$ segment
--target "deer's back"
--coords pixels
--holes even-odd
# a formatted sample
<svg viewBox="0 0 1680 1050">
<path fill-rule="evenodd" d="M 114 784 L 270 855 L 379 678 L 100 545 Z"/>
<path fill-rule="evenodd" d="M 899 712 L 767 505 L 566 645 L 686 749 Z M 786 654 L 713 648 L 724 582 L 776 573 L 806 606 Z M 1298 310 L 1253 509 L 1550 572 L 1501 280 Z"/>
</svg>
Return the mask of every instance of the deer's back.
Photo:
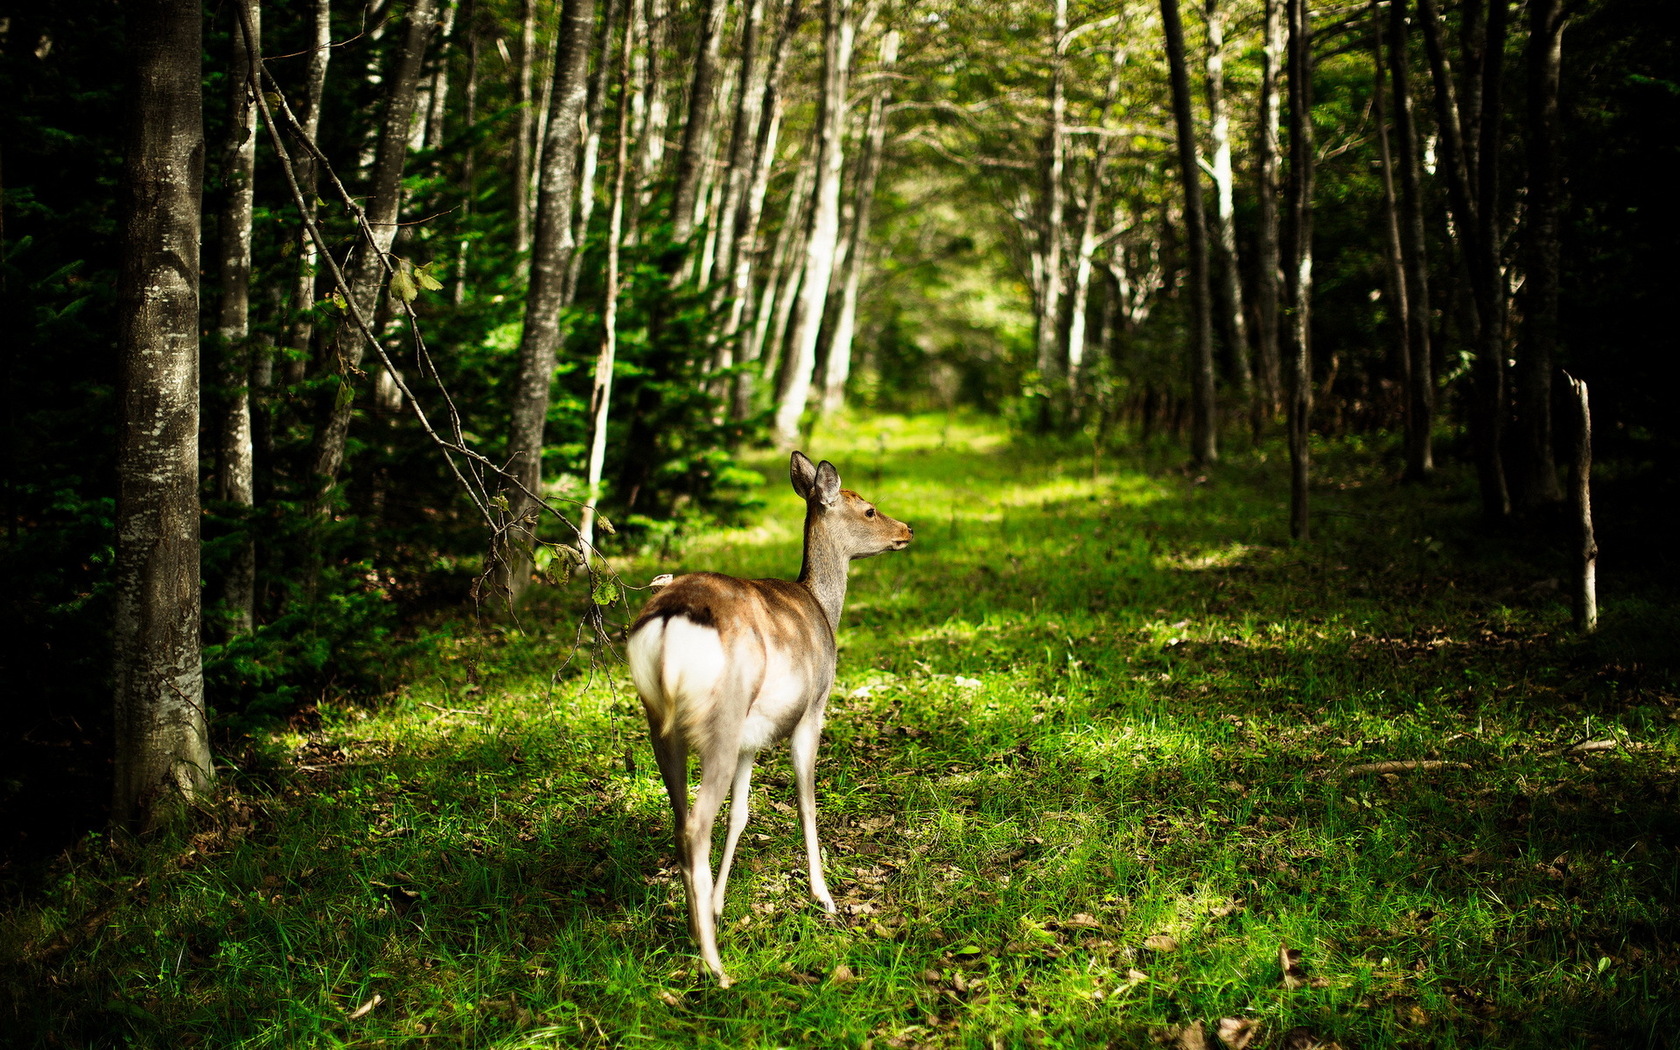
<svg viewBox="0 0 1680 1050">
<path fill-rule="evenodd" d="M 680 730 L 693 746 L 701 747 L 710 727 L 732 723 L 742 727 L 741 749 L 754 751 L 786 735 L 810 707 L 825 699 L 833 682 L 835 658 L 834 630 L 811 592 L 797 581 L 747 580 L 704 571 L 677 577 L 648 602 L 632 627 L 627 648 L 632 676 L 657 732 Z"/>
</svg>

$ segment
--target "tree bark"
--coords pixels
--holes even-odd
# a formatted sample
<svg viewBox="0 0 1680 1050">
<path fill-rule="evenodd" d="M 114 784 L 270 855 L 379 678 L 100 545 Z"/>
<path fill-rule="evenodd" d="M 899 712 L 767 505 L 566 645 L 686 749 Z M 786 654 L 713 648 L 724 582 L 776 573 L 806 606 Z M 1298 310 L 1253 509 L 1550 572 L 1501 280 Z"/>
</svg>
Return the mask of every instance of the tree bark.
<svg viewBox="0 0 1680 1050">
<path fill-rule="evenodd" d="M 112 821 L 115 828 L 142 834 L 172 820 L 210 789 L 213 773 L 208 745 L 202 670 L 198 473 L 200 201 L 204 159 L 201 82 L 202 12 L 198 0 L 135 0 L 125 6 L 130 54 L 118 297 L 120 379 L 117 463 L 118 484 L 113 643 L 113 691 L 116 750 Z"/>
<path fill-rule="evenodd" d="M 311 346 L 315 325 L 315 279 L 319 265 L 318 250 L 308 229 L 316 220 L 317 204 L 318 165 L 312 153 L 305 149 L 295 162 L 296 176 L 306 205 L 294 235 L 299 263 L 293 292 L 292 317 L 288 342 L 289 350 L 284 376 L 288 385 L 295 386 L 303 382 L 311 364 Z M 318 138 L 322 102 L 331 50 L 331 0 L 314 0 L 311 7 L 311 43 L 303 92 L 296 113 L 299 126 L 312 142 Z"/>
<path fill-rule="evenodd" d="M 579 120 L 586 97 L 588 55 L 593 32 L 594 0 L 564 0 L 556 49 L 550 114 L 546 124 L 525 315 L 512 394 L 506 459 L 517 485 L 507 486 L 507 526 L 492 552 L 492 586 L 497 600 L 516 603 L 530 584 L 531 554 L 541 510 L 533 496 L 540 493 L 545 426 L 561 335 L 560 314 L 570 260 L 574 249 L 572 219 L 580 133 Z"/>
<path fill-rule="evenodd" d="M 1573 596 L 1575 627 L 1586 633 L 1595 632 L 1597 625 L 1596 578 L 1596 559 L 1598 552 L 1592 520 L 1590 491 L 1591 445 L 1591 417 L 1587 384 L 1566 375 L 1576 413 L 1576 444 L 1571 473 L 1571 491 L 1580 537 L 1578 571 Z"/>
<path fill-rule="evenodd" d="M 1402 270 L 1407 306 L 1407 388 L 1406 449 L 1408 480 L 1424 482 L 1434 471 L 1432 435 L 1434 422 L 1435 386 L 1423 197 L 1421 189 L 1417 134 L 1412 106 L 1407 49 L 1406 0 L 1390 0 L 1388 48 L 1400 190 L 1400 222 Z"/>
<path fill-rule="evenodd" d="M 852 192 L 851 219 L 847 232 L 847 244 L 841 269 L 840 294 L 836 305 L 832 330 L 823 335 L 828 344 L 822 387 L 822 411 L 826 414 L 838 413 L 844 406 L 846 385 L 850 376 L 857 306 L 865 257 L 868 251 L 873 201 L 882 161 L 885 133 L 885 109 L 891 94 L 888 79 L 883 75 L 873 96 L 865 122 Z M 896 63 L 900 39 L 898 30 L 889 30 L 883 35 L 878 56 L 878 73 L 889 73 Z"/>
<path fill-rule="evenodd" d="M 1224 14 L 1221 8 L 1222 0 L 1205 0 L 1204 8 L 1207 33 L 1206 84 L 1210 121 L 1211 171 L 1214 190 L 1208 216 L 1213 267 L 1211 288 L 1215 326 L 1222 349 L 1226 376 L 1247 403 L 1252 397 L 1253 376 L 1242 290 L 1234 211 L 1234 180 L 1224 77 Z M 1259 415 L 1254 414 L 1254 422 L 1258 427 Z"/>
<path fill-rule="evenodd" d="M 687 116 L 677 161 L 672 210 L 673 239 L 679 242 L 686 240 L 694 230 L 695 212 L 711 130 L 719 49 L 727 6 L 725 0 L 704 0 L 700 16 Z"/>
<path fill-rule="evenodd" d="M 389 88 L 364 209 L 372 243 L 360 242 L 347 273 L 352 295 L 363 317 L 373 319 L 386 276 L 386 257 L 397 233 L 403 172 L 426 46 L 436 21 L 436 0 L 415 0 L 408 14 L 404 43 L 395 56 L 387 81 Z M 311 474 L 317 483 L 316 514 L 326 515 L 341 470 L 354 404 L 353 380 L 366 350 L 365 339 L 353 321 L 344 316 L 336 327 L 326 362 L 338 381 L 327 384 L 311 455 Z"/>
<path fill-rule="evenodd" d="M 605 283 L 603 306 L 603 340 L 596 364 L 590 406 L 591 430 L 590 449 L 586 472 L 587 492 L 578 527 L 579 545 L 586 558 L 591 557 L 604 465 L 617 342 L 616 330 L 618 309 L 620 253 L 629 161 L 630 111 L 628 105 L 620 104 L 618 110 L 616 149 L 606 248 Z M 627 99 L 630 83 L 630 59 L 633 51 L 634 23 L 627 22 L 623 36 L 619 72 L 619 98 Z"/>
<path fill-rule="evenodd" d="M 1051 397 L 1059 400 L 1067 372 L 1060 335 L 1061 301 L 1063 286 L 1063 263 L 1064 219 L 1063 182 L 1066 149 L 1065 144 L 1066 105 L 1064 41 L 1068 33 L 1068 0 L 1054 0 L 1051 40 L 1048 105 L 1041 157 L 1039 207 L 1038 285 L 1035 337 L 1038 370 Z"/>
<path fill-rule="evenodd" d="M 247 519 L 255 504 L 251 383 L 253 355 L 249 341 L 249 318 L 257 112 L 254 96 L 253 51 L 248 45 L 243 27 L 249 25 L 256 50 L 260 51 L 260 7 L 256 0 L 234 0 L 244 9 L 240 24 L 230 31 L 231 52 L 228 72 L 229 134 L 223 150 L 224 203 L 219 221 L 218 279 L 220 294 L 216 327 L 221 411 L 218 445 L 217 496 Z M 233 553 L 220 585 L 225 630 L 230 637 L 248 633 L 254 628 L 256 551 L 248 520 L 239 522 Z"/>
<path fill-rule="evenodd" d="M 1172 90 L 1180 180 L 1184 196 L 1185 228 L 1191 299 L 1190 342 L 1188 359 L 1193 411 L 1191 458 L 1198 467 L 1217 462 L 1217 406 L 1215 401 L 1208 242 L 1200 182 L 1195 125 L 1193 117 L 1182 25 L 1177 0 L 1161 0 L 1162 17 Z"/>
<path fill-rule="evenodd" d="M 1288 41 L 1289 167 L 1285 260 L 1285 296 L 1288 312 L 1287 330 L 1288 426 L 1291 467 L 1291 536 L 1302 543 L 1310 538 L 1308 438 L 1312 403 L 1310 352 L 1310 311 L 1312 284 L 1311 214 L 1314 153 L 1311 113 L 1312 62 L 1309 0 L 1285 0 Z"/>
<path fill-rule="evenodd" d="M 848 80 L 854 32 L 851 0 L 825 0 L 823 77 L 817 117 L 819 137 L 816 160 L 816 179 L 802 282 L 778 392 L 773 428 L 776 441 L 785 448 L 796 442 L 812 383 L 818 339 L 838 247 L 840 183 L 844 157 L 843 142 Z"/>
<path fill-rule="evenodd" d="M 1554 457 L 1551 400 L 1552 373 L 1558 350 L 1560 275 L 1559 231 L 1561 203 L 1558 114 L 1563 20 L 1558 0 L 1529 0 L 1530 33 L 1527 48 L 1527 154 L 1529 167 L 1525 249 L 1526 277 L 1521 352 L 1517 358 L 1518 490 L 1522 506 L 1528 510 L 1563 499 Z"/>
<path fill-rule="evenodd" d="M 534 134 L 536 119 L 533 91 L 533 72 L 536 47 L 536 21 L 534 0 L 520 0 L 520 38 L 515 84 L 516 121 L 513 160 L 514 248 L 521 257 L 531 249 L 531 204 L 532 160 L 535 149 Z"/>
<path fill-rule="evenodd" d="M 1255 170 L 1258 211 L 1256 243 L 1256 298 L 1258 377 L 1259 396 L 1267 415 L 1276 416 L 1282 401 L 1282 368 L 1279 347 L 1281 286 L 1278 201 L 1280 193 L 1279 166 L 1279 96 L 1278 83 L 1283 45 L 1281 0 L 1264 0 L 1261 77 L 1258 98 Z"/>
</svg>

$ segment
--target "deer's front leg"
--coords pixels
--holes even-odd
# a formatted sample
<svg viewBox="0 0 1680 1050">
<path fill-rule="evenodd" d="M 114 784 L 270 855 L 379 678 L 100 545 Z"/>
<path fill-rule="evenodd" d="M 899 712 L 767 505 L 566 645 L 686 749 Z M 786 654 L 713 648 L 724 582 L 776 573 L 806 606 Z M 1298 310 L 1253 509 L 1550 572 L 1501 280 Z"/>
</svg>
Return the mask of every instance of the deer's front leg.
<svg viewBox="0 0 1680 1050">
<path fill-rule="evenodd" d="M 794 770 L 800 817 L 806 849 L 808 872 L 812 895 L 825 911 L 833 914 L 837 909 L 823 874 L 816 824 L 814 770 L 823 719 L 822 704 L 816 704 L 793 730 L 790 740 L 791 759 Z"/>
</svg>

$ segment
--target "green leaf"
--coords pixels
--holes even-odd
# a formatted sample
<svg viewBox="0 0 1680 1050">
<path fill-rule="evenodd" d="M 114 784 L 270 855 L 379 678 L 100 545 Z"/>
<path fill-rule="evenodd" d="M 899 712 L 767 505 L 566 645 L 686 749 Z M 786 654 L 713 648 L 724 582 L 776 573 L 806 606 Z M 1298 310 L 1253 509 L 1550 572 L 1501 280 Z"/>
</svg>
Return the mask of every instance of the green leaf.
<svg viewBox="0 0 1680 1050">
<path fill-rule="evenodd" d="M 435 261 L 414 269 L 413 275 L 420 288 L 430 291 L 437 291 L 443 288 L 442 282 L 430 272 L 437 265 Z"/>
<path fill-rule="evenodd" d="M 405 303 L 411 303 L 418 295 L 418 289 L 413 278 L 409 274 L 406 264 L 399 263 L 397 269 L 392 273 L 389 286 L 391 294 L 396 298 Z"/>
<path fill-rule="evenodd" d="M 603 579 L 597 583 L 592 594 L 592 601 L 599 606 L 610 605 L 617 601 L 620 593 L 617 581 L 610 577 Z"/>
</svg>

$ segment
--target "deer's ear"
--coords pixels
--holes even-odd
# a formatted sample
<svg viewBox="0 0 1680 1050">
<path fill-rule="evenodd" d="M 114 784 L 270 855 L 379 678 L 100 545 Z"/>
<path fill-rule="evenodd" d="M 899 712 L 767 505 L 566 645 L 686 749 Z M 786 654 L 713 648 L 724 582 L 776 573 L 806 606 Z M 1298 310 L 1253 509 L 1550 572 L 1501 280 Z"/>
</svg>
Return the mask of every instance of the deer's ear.
<svg viewBox="0 0 1680 1050">
<path fill-rule="evenodd" d="M 803 499 L 810 500 L 813 486 L 817 478 L 818 470 L 801 451 L 793 451 L 790 460 L 790 477 L 793 489 Z"/>
<path fill-rule="evenodd" d="M 840 498 L 841 484 L 837 469 L 831 462 L 824 460 L 817 467 L 815 485 L 819 500 L 825 506 L 833 506 Z"/>
</svg>

